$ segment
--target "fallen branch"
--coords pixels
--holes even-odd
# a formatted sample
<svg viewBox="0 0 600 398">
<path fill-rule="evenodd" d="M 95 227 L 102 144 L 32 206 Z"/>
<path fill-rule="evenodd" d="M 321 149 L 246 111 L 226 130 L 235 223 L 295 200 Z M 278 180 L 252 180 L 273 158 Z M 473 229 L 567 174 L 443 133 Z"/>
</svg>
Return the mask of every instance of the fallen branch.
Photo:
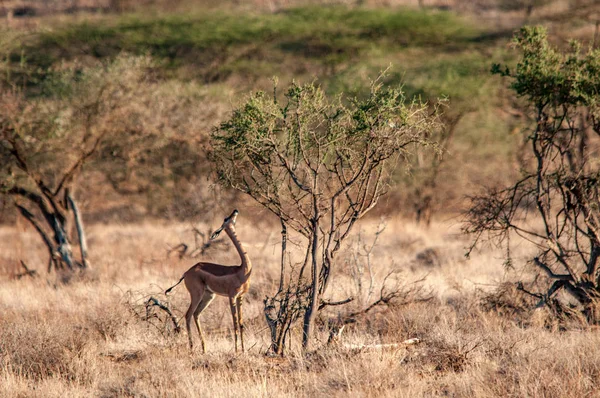
<svg viewBox="0 0 600 398">
<path fill-rule="evenodd" d="M 339 315 L 337 319 L 333 319 L 329 321 L 329 336 L 327 345 L 338 341 L 346 325 L 358 322 L 359 318 L 366 316 L 373 309 L 380 306 L 401 305 L 411 303 L 425 302 L 429 301 L 434 297 L 430 294 L 423 294 L 423 288 L 422 284 L 425 280 L 426 276 L 414 282 L 407 286 L 396 286 L 391 290 L 386 289 L 386 282 L 393 272 L 392 270 L 385 278 L 380 291 L 380 297 L 376 300 L 366 307 L 359 310 L 342 315 Z"/>
<path fill-rule="evenodd" d="M 16 275 L 17 279 L 20 279 L 26 276 L 31 276 L 29 277 L 35 278 L 37 275 L 37 271 L 35 270 L 30 270 L 26 264 L 23 260 L 20 260 L 20 262 L 25 271 L 25 272 Z"/>
<path fill-rule="evenodd" d="M 321 300 L 321 302 L 318 308 L 319 311 L 326 307 L 327 306 L 337 306 L 346 304 L 352 302 L 354 299 L 354 297 L 349 297 L 347 299 L 335 302 L 331 302 L 323 300 Z"/>
<path fill-rule="evenodd" d="M 181 330 L 177 323 L 176 318 L 168 307 L 160 302 L 159 300 L 151 296 L 147 301 L 145 305 L 146 311 L 146 320 L 150 319 L 150 308 L 155 306 L 166 312 L 169 316 L 174 325 L 174 329 L 175 333 L 179 333 Z"/>
<path fill-rule="evenodd" d="M 344 348 L 351 351 L 355 353 L 367 351 L 379 351 L 395 349 L 404 348 L 411 345 L 415 345 L 420 343 L 422 341 L 418 338 L 411 338 L 399 343 L 375 344 L 344 344 L 343 347 Z"/>
</svg>

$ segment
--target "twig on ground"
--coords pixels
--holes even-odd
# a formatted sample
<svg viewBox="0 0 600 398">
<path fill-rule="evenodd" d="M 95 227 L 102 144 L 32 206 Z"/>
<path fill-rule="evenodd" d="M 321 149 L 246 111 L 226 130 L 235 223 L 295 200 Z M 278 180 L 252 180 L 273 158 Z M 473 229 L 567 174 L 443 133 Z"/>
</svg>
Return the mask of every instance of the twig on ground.
<svg viewBox="0 0 600 398">
<path fill-rule="evenodd" d="M 33 278 L 37 277 L 37 271 L 32 269 L 29 269 L 25 262 L 22 260 L 20 260 L 21 266 L 24 268 L 25 272 L 16 275 L 17 280 L 18 279 L 20 279 L 26 276 L 29 276 Z"/>
</svg>

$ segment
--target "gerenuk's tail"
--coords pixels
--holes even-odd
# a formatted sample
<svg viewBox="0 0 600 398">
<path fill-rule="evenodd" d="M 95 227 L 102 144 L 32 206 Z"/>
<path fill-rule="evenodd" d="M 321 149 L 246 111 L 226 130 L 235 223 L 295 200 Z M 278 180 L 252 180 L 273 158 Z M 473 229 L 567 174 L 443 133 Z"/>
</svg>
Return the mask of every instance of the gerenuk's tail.
<svg viewBox="0 0 600 398">
<path fill-rule="evenodd" d="M 184 279 L 185 273 L 178 282 L 174 285 L 165 291 L 165 295 L 169 294 L 171 290 L 181 283 L 181 281 Z"/>
</svg>

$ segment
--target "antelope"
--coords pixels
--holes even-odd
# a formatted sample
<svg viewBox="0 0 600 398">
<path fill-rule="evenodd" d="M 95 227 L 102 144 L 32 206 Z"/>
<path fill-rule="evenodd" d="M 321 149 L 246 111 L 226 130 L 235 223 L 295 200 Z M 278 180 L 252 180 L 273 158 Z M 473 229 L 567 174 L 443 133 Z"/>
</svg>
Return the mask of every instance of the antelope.
<svg viewBox="0 0 600 398">
<path fill-rule="evenodd" d="M 207 308 L 216 295 L 228 297 L 231 313 L 233 318 L 235 351 L 238 351 L 238 329 L 240 334 L 242 353 L 244 349 L 242 310 L 243 297 L 249 289 L 252 266 L 251 262 L 243 246 L 237 237 L 235 229 L 236 219 L 239 214 L 238 210 L 234 210 L 230 216 L 224 219 L 222 226 L 210 236 L 213 241 L 224 230 L 232 241 L 241 259 L 241 265 L 235 266 L 227 266 L 219 264 L 204 262 L 199 262 L 186 271 L 177 283 L 165 291 L 165 296 L 183 280 L 190 295 L 191 302 L 186 313 L 186 327 L 188 335 L 190 350 L 193 350 L 193 342 L 191 332 L 191 320 L 193 316 L 201 341 L 203 354 L 206 352 L 204 336 L 198 318 L 202 311 Z"/>
</svg>

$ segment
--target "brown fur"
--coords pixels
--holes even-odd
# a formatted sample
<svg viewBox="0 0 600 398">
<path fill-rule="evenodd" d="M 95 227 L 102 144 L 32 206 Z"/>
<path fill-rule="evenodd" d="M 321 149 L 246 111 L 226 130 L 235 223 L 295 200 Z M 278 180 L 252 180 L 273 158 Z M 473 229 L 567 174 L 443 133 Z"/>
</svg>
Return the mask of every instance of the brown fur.
<svg viewBox="0 0 600 398">
<path fill-rule="evenodd" d="M 191 267 L 183 276 L 186 287 L 190 294 L 191 302 L 186 314 L 186 325 L 190 348 L 194 348 L 191 333 L 191 320 L 193 316 L 201 340 L 203 353 L 206 351 L 203 333 L 198 318 L 201 312 L 209 305 L 216 295 L 228 297 L 233 320 L 235 349 L 237 352 L 237 337 L 239 329 L 242 351 L 244 351 L 244 346 L 242 316 L 242 306 L 243 296 L 249 290 L 252 265 L 235 232 L 235 221 L 238 213 L 235 211 L 230 217 L 226 218 L 221 228 L 225 230 L 237 249 L 242 262 L 240 266 L 226 266 L 218 264 L 201 262 Z"/>
</svg>

